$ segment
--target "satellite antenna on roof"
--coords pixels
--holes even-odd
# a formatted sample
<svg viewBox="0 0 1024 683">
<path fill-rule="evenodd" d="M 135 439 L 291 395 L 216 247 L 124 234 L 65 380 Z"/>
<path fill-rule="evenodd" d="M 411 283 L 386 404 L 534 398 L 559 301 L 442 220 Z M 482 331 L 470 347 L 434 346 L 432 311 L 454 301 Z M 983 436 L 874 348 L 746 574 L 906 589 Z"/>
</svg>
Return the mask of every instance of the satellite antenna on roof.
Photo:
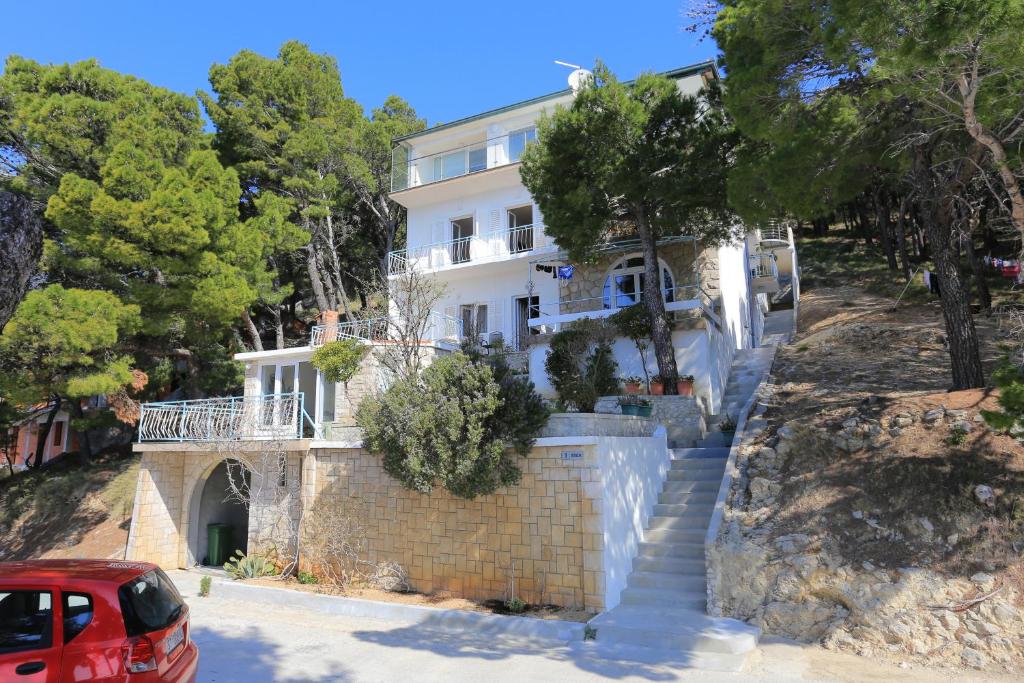
<svg viewBox="0 0 1024 683">
<path fill-rule="evenodd" d="M 558 60 L 553 63 L 574 69 L 568 76 L 568 83 L 571 90 L 575 93 L 589 81 L 593 78 L 592 72 L 583 68 L 579 65 L 573 64 Z"/>
</svg>

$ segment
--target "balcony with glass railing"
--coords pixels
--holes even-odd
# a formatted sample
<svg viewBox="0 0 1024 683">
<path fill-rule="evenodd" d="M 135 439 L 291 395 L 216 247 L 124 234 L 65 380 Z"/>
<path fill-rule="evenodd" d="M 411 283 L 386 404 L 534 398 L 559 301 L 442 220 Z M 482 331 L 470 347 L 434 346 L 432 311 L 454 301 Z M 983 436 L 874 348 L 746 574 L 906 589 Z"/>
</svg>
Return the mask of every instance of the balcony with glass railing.
<svg viewBox="0 0 1024 683">
<path fill-rule="evenodd" d="M 378 317 L 314 326 L 311 331 L 310 345 L 314 348 L 318 348 L 329 342 L 345 339 L 354 339 L 370 343 L 386 344 L 414 338 L 420 343 L 436 346 L 444 344 L 458 345 L 463 336 L 462 320 L 434 311 L 423 317 L 407 322 L 397 318 Z"/>
<path fill-rule="evenodd" d="M 419 154 L 414 147 L 401 143 L 393 147 L 392 158 L 391 191 L 397 192 L 468 175 L 518 162 L 526 145 L 535 139 L 535 128 L 531 126 L 502 135 L 425 154 Z"/>
<path fill-rule="evenodd" d="M 555 249 L 554 244 L 545 234 L 541 225 L 533 224 L 503 229 L 390 252 L 388 256 L 388 275 L 402 274 L 411 268 L 422 272 L 467 264 L 491 262 L 512 258 L 522 254 Z"/>
</svg>

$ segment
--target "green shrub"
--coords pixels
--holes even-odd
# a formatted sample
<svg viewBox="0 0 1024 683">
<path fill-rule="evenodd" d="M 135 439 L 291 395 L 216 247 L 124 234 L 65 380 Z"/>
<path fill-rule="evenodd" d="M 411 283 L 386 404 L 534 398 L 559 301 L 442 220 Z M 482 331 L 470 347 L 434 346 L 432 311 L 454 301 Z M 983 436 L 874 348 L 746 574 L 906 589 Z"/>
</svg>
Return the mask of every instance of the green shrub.
<svg viewBox="0 0 1024 683">
<path fill-rule="evenodd" d="M 300 584 L 305 584 L 309 585 L 318 584 L 319 580 L 317 576 L 309 572 L 301 571 L 297 575 L 297 579 Z"/>
<path fill-rule="evenodd" d="M 516 614 L 524 612 L 527 606 L 525 602 L 517 597 L 513 597 L 505 601 L 504 605 L 509 612 Z"/>
<path fill-rule="evenodd" d="M 615 331 L 603 321 L 584 319 L 553 335 L 550 345 L 550 352 L 545 362 L 545 368 L 562 404 L 582 412 L 592 412 L 599 396 L 618 393 L 617 366 L 611 345 Z"/>
<path fill-rule="evenodd" d="M 213 580 L 208 576 L 201 577 L 199 592 L 200 597 L 209 597 L 211 585 Z"/>
<path fill-rule="evenodd" d="M 648 311 L 642 304 L 635 304 L 621 309 L 609 317 L 609 321 L 616 327 L 619 333 L 633 342 L 637 349 L 640 357 L 645 379 L 649 386 L 650 378 L 646 355 L 651 342 L 652 328 Z"/>
<path fill-rule="evenodd" d="M 457 496 L 471 499 L 519 481 L 521 473 L 513 455 L 525 456 L 547 419 L 547 411 L 530 382 L 512 377 L 507 368 L 498 371 L 500 382 L 491 367 L 462 353 L 455 353 L 436 360 L 417 377 L 398 380 L 383 395 L 365 398 L 357 414 L 367 448 L 382 455 L 384 470 L 408 488 L 425 494 L 438 484 Z"/>
<path fill-rule="evenodd" d="M 247 555 L 240 550 L 236 550 L 236 556 L 228 560 L 223 566 L 226 572 L 235 579 L 257 578 L 277 575 L 277 569 L 270 560 L 262 556 L 253 554 Z"/>
<path fill-rule="evenodd" d="M 326 380 L 330 382 L 347 382 L 355 375 L 368 352 L 369 346 L 356 339 L 344 339 L 326 343 L 313 353 L 311 359 L 311 364 L 322 372 Z"/>
<path fill-rule="evenodd" d="M 1024 430 L 1024 369 L 1007 364 L 994 373 L 993 378 L 996 385 L 1000 390 L 998 401 L 1001 410 L 995 411 L 982 410 L 981 414 L 989 425 L 997 429 L 1013 433 L 1014 430 Z"/>
</svg>

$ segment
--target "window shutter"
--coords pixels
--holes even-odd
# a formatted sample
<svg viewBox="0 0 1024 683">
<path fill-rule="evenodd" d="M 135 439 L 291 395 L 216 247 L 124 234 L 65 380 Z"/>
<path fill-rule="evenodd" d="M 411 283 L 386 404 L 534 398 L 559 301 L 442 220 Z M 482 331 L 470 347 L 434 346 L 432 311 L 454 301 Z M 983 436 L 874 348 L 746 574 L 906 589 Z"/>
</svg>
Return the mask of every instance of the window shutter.
<svg viewBox="0 0 1024 683">
<path fill-rule="evenodd" d="M 499 209 L 495 209 L 490 212 L 490 231 L 496 231 L 501 229 L 501 213 Z"/>
</svg>

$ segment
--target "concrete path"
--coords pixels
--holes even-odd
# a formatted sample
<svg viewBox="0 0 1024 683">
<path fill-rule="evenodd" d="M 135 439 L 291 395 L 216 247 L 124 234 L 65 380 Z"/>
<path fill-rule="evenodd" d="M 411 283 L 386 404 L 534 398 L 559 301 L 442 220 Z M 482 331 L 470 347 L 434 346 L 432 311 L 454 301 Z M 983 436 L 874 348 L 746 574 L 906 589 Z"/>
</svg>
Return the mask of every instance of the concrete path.
<svg viewBox="0 0 1024 683">
<path fill-rule="evenodd" d="M 818 648 L 782 642 L 764 642 L 739 673 L 722 673 L 679 668 L 660 663 L 640 663 L 595 658 L 586 643 L 548 648 L 470 633 L 441 635 L 374 619 L 325 616 L 286 606 L 274 609 L 219 597 L 198 598 L 199 575 L 185 572 L 170 573 L 190 606 L 193 637 L 201 649 L 199 683 L 296 683 L 359 682 L 484 681 L 494 683 L 533 681 L 567 683 L 602 680 L 629 682 L 686 680 L 711 683 L 825 681 L 909 681 L 915 683 L 939 681 L 1007 681 L 1011 678 L 977 677 L 964 672 L 902 669 L 850 655 L 837 655 Z"/>
</svg>

